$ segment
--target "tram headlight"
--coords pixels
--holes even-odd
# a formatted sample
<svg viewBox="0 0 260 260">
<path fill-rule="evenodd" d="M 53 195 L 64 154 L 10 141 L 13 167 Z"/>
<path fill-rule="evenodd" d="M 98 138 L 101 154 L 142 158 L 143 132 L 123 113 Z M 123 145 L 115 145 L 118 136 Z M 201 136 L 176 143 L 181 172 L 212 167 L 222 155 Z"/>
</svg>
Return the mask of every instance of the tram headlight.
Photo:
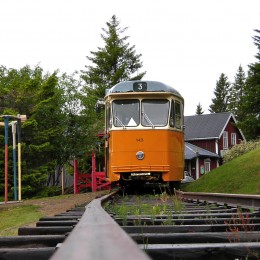
<svg viewBox="0 0 260 260">
<path fill-rule="evenodd" d="M 144 152 L 143 151 L 139 151 L 136 153 L 136 157 L 139 161 L 140 160 L 144 159 Z"/>
</svg>

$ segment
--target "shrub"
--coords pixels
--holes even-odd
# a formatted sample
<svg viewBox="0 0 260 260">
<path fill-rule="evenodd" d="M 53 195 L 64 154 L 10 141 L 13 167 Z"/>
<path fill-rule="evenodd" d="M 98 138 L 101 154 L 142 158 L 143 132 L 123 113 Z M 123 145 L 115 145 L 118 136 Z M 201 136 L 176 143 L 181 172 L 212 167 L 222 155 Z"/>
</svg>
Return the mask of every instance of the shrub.
<svg viewBox="0 0 260 260">
<path fill-rule="evenodd" d="M 224 155 L 223 162 L 225 163 L 234 159 L 248 152 L 257 148 L 258 147 L 260 147 L 260 139 L 257 139 L 257 140 L 246 142 L 241 142 L 241 143 L 234 146 Z"/>
<path fill-rule="evenodd" d="M 61 195 L 61 187 L 57 186 L 48 186 L 50 187 L 45 187 L 41 192 L 37 193 L 37 195 L 33 197 L 36 198 L 51 197 Z"/>
</svg>

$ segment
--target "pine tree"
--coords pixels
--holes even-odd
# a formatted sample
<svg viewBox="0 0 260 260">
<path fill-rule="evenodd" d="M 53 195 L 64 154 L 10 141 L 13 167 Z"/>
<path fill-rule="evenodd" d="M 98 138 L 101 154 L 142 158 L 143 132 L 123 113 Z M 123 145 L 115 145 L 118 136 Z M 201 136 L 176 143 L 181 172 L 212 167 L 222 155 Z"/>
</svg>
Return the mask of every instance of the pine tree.
<svg viewBox="0 0 260 260">
<path fill-rule="evenodd" d="M 242 108 L 243 104 L 242 100 L 245 95 L 245 86 L 246 78 L 245 73 L 241 65 L 240 65 L 237 72 L 235 77 L 234 82 L 231 86 L 230 97 L 229 107 L 229 111 L 233 113 L 238 121 L 241 121 L 243 117 L 243 113 Z"/>
<path fill-rule="evenodd" d="M 212 103 L 209 110 L 212 113 L 228 112 L 229 97 L 230 93 L 230 82 L 228 81 L 228 77 L 223 73 L 221 73 L 221 74 L 218 81 L 216 83 L 216 87 L 214 90 L 215 98 L 212 99 Z"/>
<path fill-rule="evenodd" d="M 258 52 L 256 55 L 257 62 L 249 65 L 248 75 L 245 86 L 245 94 L 242 99 L 243 107 L 242 106 L 244 116 L 241 120 L 241 122 L 239 125 L 242 129 L 247 139 L 254 139 L 260 136 L 260 30 L 254 30 L 259 35 L 253 36 L 254 44 L 258 47 Z"/>
<path fill-rule="evenodd" d="M 142 63 L 140 60 L 141 54 L 136 54 L 135 46 L 131 46 L 126 42 L 130 36 L 121 36 L 127 28 L 121 29 L 120 24 L 116 16 L 114 14 L 110 21 L 106 23 L 108 29 L 102 28 L 104 34 L 100 34 L 105 43 L 105 47 L 98 47 L 98 51 L 91 51 L 92 56 L 87 56 L 88 60 L 92 62 L 95 65 L 84 66 L 88 69 L 86 71 L 82 71 L 82 78 L 86 83 L 88 89 L 87 91 L 88 93 L 90 89 L 94 89 L 94 96 L 97 98 L 103 98 L 105 94 L 105 89 L 111 88 L 114 85 L 121 81 L 130 80 L 135 80 L 140 79 L 144 76 L 146 72 L 139 73 L 139 69 L 142 67 Z"/>
<path fill-rule="evenodd" d="M 201 115 L 205 112 L 202 110 L 202 107 L 199 101 L 199 105 L 198 103 L 196 110 L 196 115 Z"/>
</svg>

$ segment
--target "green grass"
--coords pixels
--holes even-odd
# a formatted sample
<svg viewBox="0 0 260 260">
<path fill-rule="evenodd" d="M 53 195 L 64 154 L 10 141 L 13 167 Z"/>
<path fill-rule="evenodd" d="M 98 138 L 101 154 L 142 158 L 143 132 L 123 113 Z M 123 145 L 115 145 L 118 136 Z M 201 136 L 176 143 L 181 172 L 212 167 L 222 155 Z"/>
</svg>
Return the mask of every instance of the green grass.
<svg viewBox="0 0 260 260">
<path fill-rule="evenodd" d="M 17 235 L 18 228 L 21 226 L 27 225 L 36 222 L 42 215 L 38 210 L 39 207 L 31 205 L 16 205 L 18 206 L 10 207 L 6 207 L 0 208 L 0 236 L 10 236 Z"/>
<path fill-rule="evenodd" d="M 245 194 L 260 194 L 260 146 L 258 148 L 247 153 L 217 168 L 206 174 L 199 179 L 192 183 L 188 184 L 182 188 L 183 191 L 192 192 L 205 192 L 222 193 Z"/>
</svg>

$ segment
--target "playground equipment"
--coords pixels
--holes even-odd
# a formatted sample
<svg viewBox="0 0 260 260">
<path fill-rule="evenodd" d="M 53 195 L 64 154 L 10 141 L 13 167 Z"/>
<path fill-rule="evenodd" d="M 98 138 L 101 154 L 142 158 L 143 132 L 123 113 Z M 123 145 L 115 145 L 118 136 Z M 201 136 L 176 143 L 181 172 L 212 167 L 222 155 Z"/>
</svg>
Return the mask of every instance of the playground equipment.
<svg viewBox="0 0 260 260">
<path fill-rule="evenodd" d="M 13 157 L 14 179 L 14 200 L 17 200 L 17 182 L 16 161 L 16 128 L 17 126 L 18 152 L 18 199 L 20 202 L 21 198 L 21 123 L 25 121 L 27 119 L 26 115 L 19 115 L 15 116 L 11 115 L 1 115 L 0 118 L 4 118 L 4 122 L 0 122 L 0 126 L 4 126 L 5 130 L 5 197 L 5 203 L 9 202 L 8 201 L 8 127 L 12 125 L 13 143 Z M 14 120 L 9 123 L 9 119 L 16 119 Z"/>
</svg>

